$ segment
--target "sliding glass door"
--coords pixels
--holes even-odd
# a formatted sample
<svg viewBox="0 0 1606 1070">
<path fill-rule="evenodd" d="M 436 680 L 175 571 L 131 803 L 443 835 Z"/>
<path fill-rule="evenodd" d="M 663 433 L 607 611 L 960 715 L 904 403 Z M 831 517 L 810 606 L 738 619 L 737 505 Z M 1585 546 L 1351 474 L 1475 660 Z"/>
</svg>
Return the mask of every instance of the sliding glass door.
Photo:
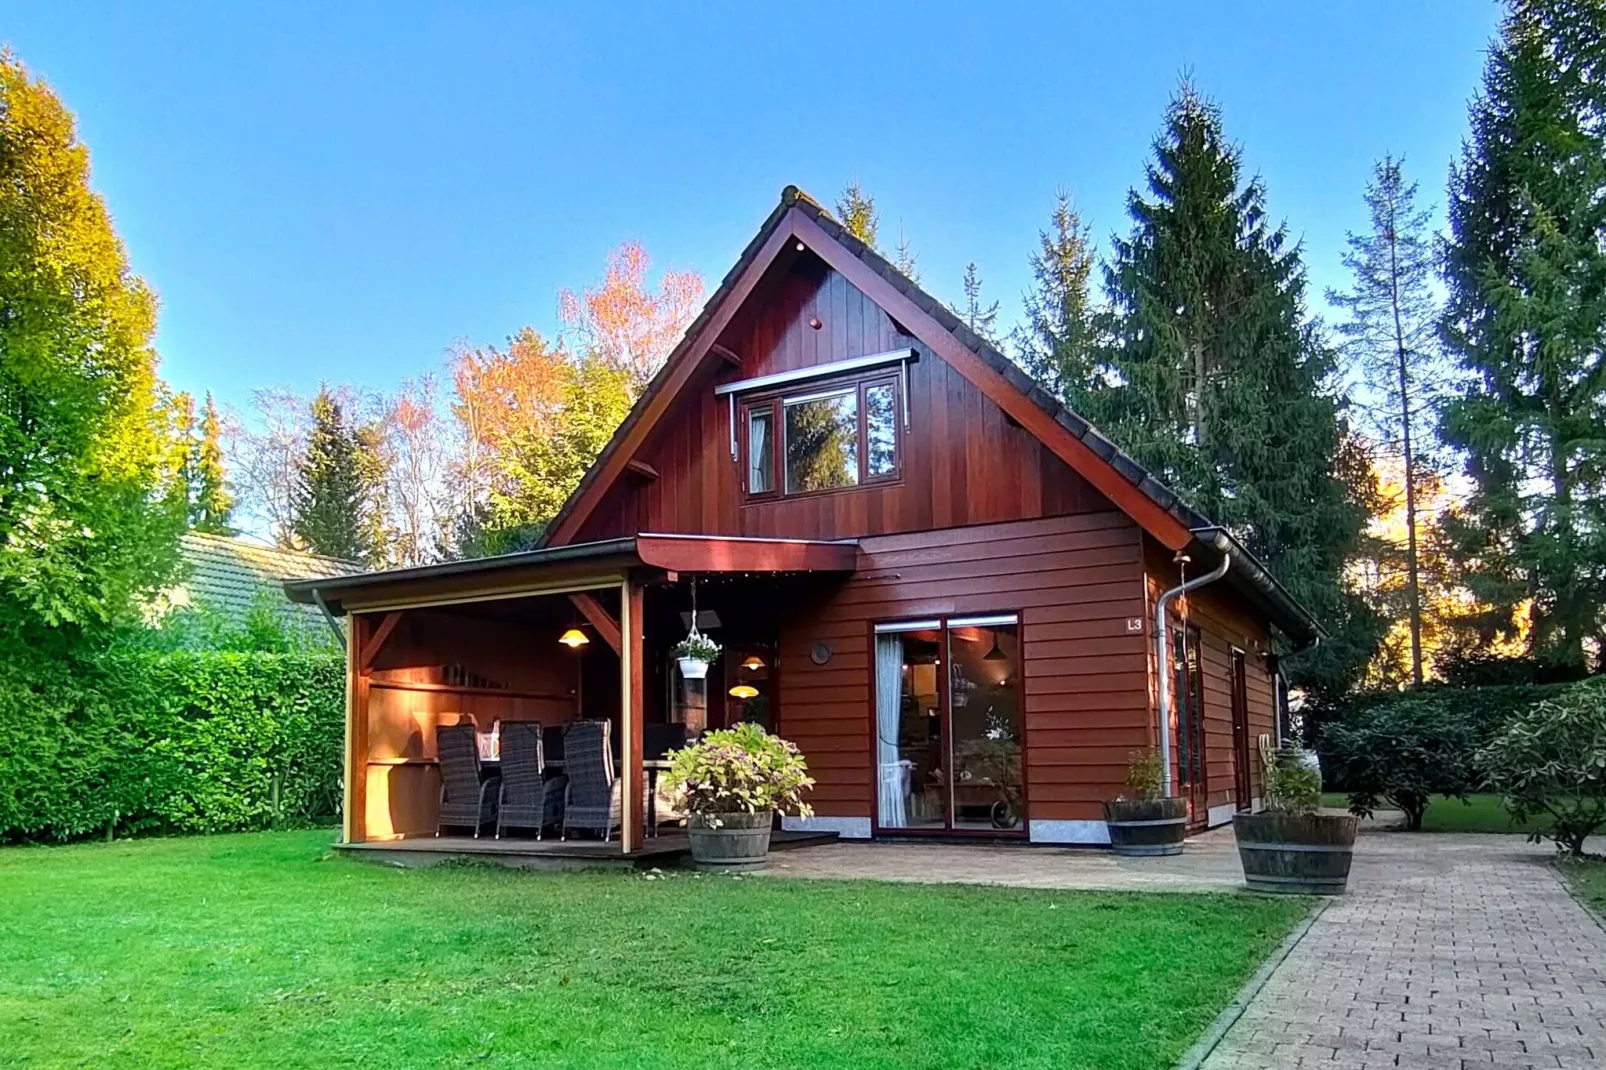
<svg viewBox="0 0 1606 1070">
<path fill-rule="evenodd" d="M 1011 614 L 886 623 L 876 626 L 876 717 L 877 818 L 880 829 L 1018 834 L 1024 831 L 1023 716 L 1019 676 L 1020 650 L 1018 618 Z"/>
</svg>

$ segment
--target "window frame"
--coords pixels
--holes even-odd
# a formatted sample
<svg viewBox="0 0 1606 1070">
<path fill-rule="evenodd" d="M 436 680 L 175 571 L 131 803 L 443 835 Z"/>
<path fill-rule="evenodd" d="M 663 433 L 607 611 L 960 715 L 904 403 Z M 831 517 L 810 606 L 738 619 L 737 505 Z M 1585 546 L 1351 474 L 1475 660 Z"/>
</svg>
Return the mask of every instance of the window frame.
<svg viewBox="0 0 1606 1070">
<path fill-rule="evenodd" d="M 772 389 L 737 398 L 740 485 L 744 504 L 807 498 L 899 484 L 904 476 L 905 431 L 903 377 L 897 369 L 880 368 L 861 374 L 790 384 L 790 389 Z M 785 411 L 787 402 L 850 391 L 854 392 L 856 411 L 857 459 L 857 482 L 848 485 L 793 492 L 786 490 L 786 440 Z M 893 464 L 890 473 L 870 475 L 867 391 L 882 386 L 892 389 Z M 751 489 L 751 413 L 769 413 L 771 433 L 770 489 L 756 492 Z"/>
</svg>

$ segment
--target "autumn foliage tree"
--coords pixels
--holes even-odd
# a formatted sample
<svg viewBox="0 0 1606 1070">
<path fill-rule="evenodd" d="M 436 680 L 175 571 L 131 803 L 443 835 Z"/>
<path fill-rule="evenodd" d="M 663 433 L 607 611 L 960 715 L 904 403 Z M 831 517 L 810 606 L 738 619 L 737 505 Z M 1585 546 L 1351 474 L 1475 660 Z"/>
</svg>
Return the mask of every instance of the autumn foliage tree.
<svg viewBox="0 0 1606 1070">
<path fill-rule="evenodd" d="M 695 273 L 666 270 L 655 290 L 646 283 L 650 257 L 639 243 L 627 242 L 609 256 L 602 282 L 577 294 L 567 289 L 560 291 L 560 314 L 566 337 L 577 348 L 628 374 L 633 392 L 639 394 L 661 366 L 701 308 L 704 292 L 703 280 Z"/>
</svg>

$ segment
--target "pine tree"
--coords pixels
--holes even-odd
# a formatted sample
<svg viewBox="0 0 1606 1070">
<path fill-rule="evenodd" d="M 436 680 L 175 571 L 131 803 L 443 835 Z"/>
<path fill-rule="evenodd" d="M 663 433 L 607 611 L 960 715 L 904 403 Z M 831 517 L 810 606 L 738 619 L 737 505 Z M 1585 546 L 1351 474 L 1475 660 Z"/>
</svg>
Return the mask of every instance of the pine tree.
<svg viewBox="0 0 1606 1070">
<path fill-rule="evenodd" d="M 1424 474 L 1432 478 L 1432 464 L 1424 471 L 1423 460 L 1432 456 L 1431 446 L 1424 447 L 1434 420 L 1434 405 L 1444 379 L 1437 339 L 1438 304 L 1432 288 L 1436 268 L 1428 210 L 1416 207 L 1417 184 L 1406 181 L 1400 162 L 1389 155 L 1377 163 L 1365 193 L 1370 226 L 1365 234 L 1349 234 L 1343 261 L 1355 278 L 1350 292 L 1328 292 L 1329 301 L 1350 314 L 1340 327 L 1345 355 L 1359 372 L 1376 403 L 1370 407 L 1371 423 L 1384 445 L 1399 457 L 1404 506 L 1406 612 L 1410 629 L 1411 679 L 1415 686 L 1423 684 L 1422 589 L 1420 570 L 1418 501 Z"/>
<path fill-rule="evenodd" d="M 848 232 L 873 249 L 877 247 L 878 218 L 873 197 L 866 196 L 856 179 L 846 187 L 836 206 L 836 214 Z"/>
<path fill-rule="evenodd" d="M 986 341 L 996 344 L 998 340 L 996 323 L 1001 306 L 997 301 L 984 305 L 981 295 L 982 283 L 977 266 L 973 261 L 967 265 L 963 283 L 964 301 L 963 305 L 951 304 L 950 308 L 971 330 Z"/>
<path fill-rule="evenodd" d="M 292 532 L 304 548 L 312 552 L 354 561 L 366 559 L 370 551 L 369 532 L 364 524 L 370 502 L 368 477 L 364 470 L 363 447 L 357 430 L 350 423 L 339 400 L 326 388 L 321 388 L 310 404 L 312 423 L 292 499 Z"/>
<path fill-rule="evenodd" d="M 1040 249 L 1029 258 L 1036 287 L 1024 296 L 1025 321 L 1012 334 L 1017 358 L 1027 372 L 1074 409 L 1080 409 L 1082 397 L 1094 382 L 1095 336 L 1089 286 L 1095 259 L 1090 227 L 1083 224 L 1067 193 L 1059 192 L 1048 230 L 1039 233 Z"/>
<path fill-rule="evenodd" d="M 212 394 L 207 392 L 200 428 L 200 436 L 194 462 L 195 487 L 191 525 L 195 531 L 229 536 L 235 533 L 229 522 L 235 499 L 228 488 L 221 436 L 222 430 L 221 422 Z"/>
<path fill-rule="evenodd" d="M 1606 182 L 1606 6 L 1584 0 L 1513 3 L 1486 65 L 1483 88 L 1470 107 L 1471 135 L 1450 175 L 1450 225 L 1444 266 L 1449 294 L 1443 322 L 1445 346 L 1472 380 L 1445 406 L 1442 433 L 1462 454 L 1473 489 L 1464 509 L 1445 525 L 1464 579 L 1488 612 L 1468 621 L 1487 641 L 1521 634 L 1525 606 L 1530 653 L 1553 671 L 1584 672 L 1586 644 L 1599 644 L 1606 629 L 1606 344 Z"/>
<path fill-rule="evenodd" d="M 1332 641 L 1288 664 L 1299 682 L 1329 698 L 1349 688 L 1372 655 L 1382 623 L 1341 580 L 1347 557 L 1360 539 L 1374 482 L 1330 392 L 1336 363 L 1304 309 L 1305 274 L 1298 247 L 1268 224 L 1264 190 L 1258 179 L 1243 180 L 1239 150 L 1227 143 L 1219 110 L 1186 83 L 1171 103 L 1147 173 L 1147 196 L 1133 190 L 1127 200 L 1133 227 L 1127 239 L 1115 239 L 1105 281 L 1111 308 L 1103 323 L 1110 342 L 1101 352 L 1098 384 L 1083 397 L 1083 413 L 1208 516 L 1232 530 L 1333 633 Z"/>
<path fill-rule="evenodd" d="M 920 276 L 917 266 L 917 257 L 904 233 L 902 220 L 899 220 L 899 239 L 895 252 L 894 267 L 912 282 L 919 284 Z"/>
</svg>

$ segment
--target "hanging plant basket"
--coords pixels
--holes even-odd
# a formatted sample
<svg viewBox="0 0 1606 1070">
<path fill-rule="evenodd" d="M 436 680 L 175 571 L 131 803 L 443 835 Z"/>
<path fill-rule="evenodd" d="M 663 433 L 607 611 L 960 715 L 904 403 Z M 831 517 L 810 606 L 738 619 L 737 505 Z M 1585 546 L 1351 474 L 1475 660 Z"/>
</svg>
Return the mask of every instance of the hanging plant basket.
<svg viewBox="0 0 1606 1070">
<path fill-rule="evenodd" d="M 682 678 L 689 680 L 700 680 L 705 679 L 710 665 L 719 655 L 721 649 L 719 645 L 699 632 L 694 625 L 687 637 L 675 646 L 673 653 L 677 657 Z"/>
</svg>

